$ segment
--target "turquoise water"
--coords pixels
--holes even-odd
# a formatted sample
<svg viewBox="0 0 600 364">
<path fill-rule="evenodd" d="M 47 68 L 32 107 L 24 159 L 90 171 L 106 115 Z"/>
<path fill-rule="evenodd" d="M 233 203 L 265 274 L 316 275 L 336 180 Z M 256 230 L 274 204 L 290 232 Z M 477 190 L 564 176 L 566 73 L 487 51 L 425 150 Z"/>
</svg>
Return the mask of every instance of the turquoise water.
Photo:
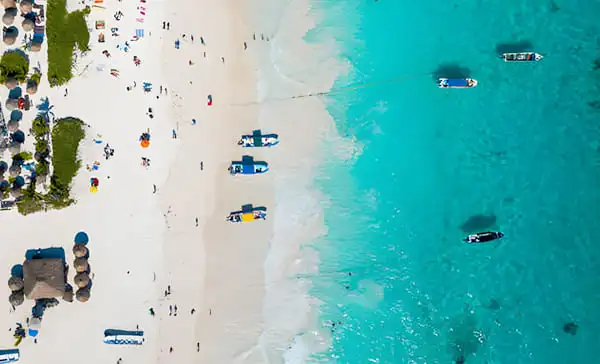
<svg viewBox="0 0 600 364">
<path fill-rule="evenodd" d="M 331 350 L 314 356 L 316 362 L 359 363 L 453 363 L 462 356 L 467 363 L 595 363 L 600 327 L 600 263 L 598 241 L 593 234 L 600 225 L 600 110 L 592 103 L 600 99 L 600 70 L 593 70 L 593 60 L 600 57 L 600 3 L 596 1 L 508 1 L 416 2 L 343 0 L 330 7 L 319 2 L 327 14 L 320 27 L 333 30 L 354 70 L 338 81 L 339 86 L 403 77 L 399 81 L 337 94 L 329 99 L 340 134 L 355 141 L 359 155 L 348 160 L 331 161 L 323 167 L 318 183 L 329 199 L 324 205 L 328 234 L 313 244 L 320 251 L 322 263 L 311 293 L 322 300 L 321 315 L 325 327 L 333 321 Z M 507 64 L 496 58 L 499 44 L 519 42 L 547 56 L 538 64 Z M 466 90 L 437 90 L 432 73 L 442 75 L 464 74 L 480 80 L 478 88 Z M 477 247 L 460 242 L 469 231 L 499 229 L 507 235 L 502 241 Z M 346 24 L 341 7 L 361 14 L 357 28 Z M 578 324 L 576 336 L 565 333 L 562 326 L 569 321 Z"/>
</svg>

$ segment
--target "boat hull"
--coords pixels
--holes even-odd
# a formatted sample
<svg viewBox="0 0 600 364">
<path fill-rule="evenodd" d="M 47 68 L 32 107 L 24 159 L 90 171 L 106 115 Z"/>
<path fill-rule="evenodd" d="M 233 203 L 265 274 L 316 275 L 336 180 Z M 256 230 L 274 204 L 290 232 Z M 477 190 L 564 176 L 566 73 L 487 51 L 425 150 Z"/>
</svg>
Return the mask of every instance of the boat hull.
<svg viewBox="0 0 600 364">
<path fill-rule="evenodd" d="M 474 79 L 468 78 L 458 78 L 454 79 L 450 78 L 438 78 L 438 88 L 473 88 L 478 85 L 478 81 Z"/>
<path fill-rule="evenodd" d="M 543 57 L 541 54 L 533 52 L 520 52 L 518 53 L 504 53 L 503 52 L 502 57 L 505 62 L 535 62 L 539 61 L 543 59 Z"/>
<path fill-rule="evenodd" d="M 462 240 L 470 244 L 474 244 L 485 243 L 500 239 L 504 237 L 504 234 L 501 232 L 482 232 L 480 233 L 472 234 Z"/>
</svg>

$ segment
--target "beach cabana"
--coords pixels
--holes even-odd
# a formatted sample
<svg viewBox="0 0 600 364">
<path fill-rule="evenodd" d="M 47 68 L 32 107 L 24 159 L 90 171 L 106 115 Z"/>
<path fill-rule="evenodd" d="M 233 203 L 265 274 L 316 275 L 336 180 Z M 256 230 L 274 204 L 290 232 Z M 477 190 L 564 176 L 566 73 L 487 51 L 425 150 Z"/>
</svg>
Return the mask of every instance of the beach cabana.
<svg viewBox="0 0 600 364">
<path fill-rule="evenodd" d="M 11 276 L 8 281 L 8 285 L 11 291 L 19 291 L 23 289 L 24 287 L 24 282 L 22 278 L 21 277 Z"/>
<path fill-rule="evenodd" d="M 25 296 L 29 299 L 36 299 L 62 297 L 65 290 L 65 269 L 63 260 L 59 258 L 49 258 L 45 259 L 33 259 L 25 261 L 23 265 L 24 283 L 24 290 Z"/>
<path fill-rule="evenodd" d="M 88 249 L 82 244 L 75 244 L 73 248 L 73 253 L 76 258 L 85 257 L 88 253 Z"/>
<path fill-rule="evenodd" d="M 87 259 L 84 257 L 79 257 L 75 259 L 73 265 L 75 269 L 78 273 L 82 273 L 87 271 L 89 267 L 89 265 Z"/>
<path fill-rule="evenodd" d="M 89 299 L 91 295 L 89 288 L 79 288 L 81 289 L 77 290 L 76 295 L 77 300 L 81 302 L 87 302 Z"/>
<path fill-rule="evenodd" d="M 7 26 L 10 26 L 14 24 L 15 19 L 15 15 L 13 11 L 12 12 L 10 8 L 7 8 L 2 18 L 2 22 Z"/>
<path fill-rule="evenodd" d="M 29 0 L 21 0 L 19 4 L 20 9 L 22 14 L 27 14 L 33 11 L 33 1 Z"/>
<path fill-rule="evenodd" d="M 74 280 L 75 284 L 80 288 L 82 288 L 86 287 L 89 283 L 90 281 L 88 273 L 82 272 L 75 275 Z"/>
<path fill-rule="evenodd" d="M 24 303 L 24 293 L 21 289 L 20 291 L 16 291 L 11 293 L 9 297 L 9 301 L 11 305 L 16 306 L 18 306 Z"/>
</svg>

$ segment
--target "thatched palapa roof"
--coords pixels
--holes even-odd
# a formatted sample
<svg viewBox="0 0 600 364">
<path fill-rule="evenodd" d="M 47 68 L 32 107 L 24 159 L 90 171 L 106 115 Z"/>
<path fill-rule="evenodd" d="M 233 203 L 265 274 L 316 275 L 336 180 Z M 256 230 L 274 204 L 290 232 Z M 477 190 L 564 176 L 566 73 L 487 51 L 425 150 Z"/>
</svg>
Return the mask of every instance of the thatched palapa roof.
<svg viewBox="0 0 600 364">
<path fill-rule="evenodd" d="M 65 290 L 65 283 L 64 264 L 62 259 L 33 259 L 24 262 L 23 266 L 24 280 L 24 292 L 26 297 L 30 299 L 62 297 Z"/>
</svg>

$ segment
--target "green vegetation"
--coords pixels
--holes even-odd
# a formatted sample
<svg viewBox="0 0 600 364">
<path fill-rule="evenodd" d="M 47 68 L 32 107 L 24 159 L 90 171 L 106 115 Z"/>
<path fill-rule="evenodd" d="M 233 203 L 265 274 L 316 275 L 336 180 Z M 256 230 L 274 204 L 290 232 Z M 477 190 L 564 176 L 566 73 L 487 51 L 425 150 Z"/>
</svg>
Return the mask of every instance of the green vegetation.
<svg viewBox="0 0 600 364">
<path fill-rule="evenodd" d="M 39 85 L 41 80 L 41 73 L 37 72 L 36 72 L 31 75 L 30 80 L 34 82 L 37 85 Z"/>
<path fill-rule="evenodd" d="M 0 60 L 0 82 L 3 83 L 9 78 L 14 78 L 20 82 L 24 82 L 26 78 L 29 71 L 29 60 L 21 52 L 17 51 L 6 51 L 2 56 Z"/>
<path fill-rule="evenodd" d="M 49 192 L 45 195 L 35 191 L 35 181 L 33 181 L 23 193 L 23 199 L 18 202 L 18 211 L 24 215 L 49 208 L 59 209 L 64 208 L 72 204 L 74 200 L 70 198 L 70 185 L 80 166 L 80 162 L 77 158 L 79 143 L 84 138 L 83 121 L 73 118 L 65 118 L 57 120 L 52 132 L 52 148 L 53 152 L 52 159 L 53 173 L 51 177 Z M 36 153 L 40 153 L 41 157 L 36 166 L 36 171 L 39 176 L 47 175 L 49 170 L 49 163 L 46 159 L 48 152 L 48 146 L 44 138 L 49 128 L 43 118 L 39 117 L 34 120 L 32 128 L 36 137 Z"/>
<path fill-rule="evenodd" d="M 22 152 L 21 152 L 12 156 L 12 159 L 15 160 L 26 161 L 33 158 L 33 154 L 29 152 L 24 151 Z"/>
<path fill-rule="evenodd" d="M 51 86 L 56 86 L 64 84 L 72 78 L 72 57 L 76 44 L 80 51 L 87 51 L 90 38 L 85 18 L 90 12 L 89 8 L 82 10 L 67 13 L 66 4 L 66 0 L 54 0 L 48 2 L 46 27 L 48 39 L 48 79 Z"/>
</svg>

